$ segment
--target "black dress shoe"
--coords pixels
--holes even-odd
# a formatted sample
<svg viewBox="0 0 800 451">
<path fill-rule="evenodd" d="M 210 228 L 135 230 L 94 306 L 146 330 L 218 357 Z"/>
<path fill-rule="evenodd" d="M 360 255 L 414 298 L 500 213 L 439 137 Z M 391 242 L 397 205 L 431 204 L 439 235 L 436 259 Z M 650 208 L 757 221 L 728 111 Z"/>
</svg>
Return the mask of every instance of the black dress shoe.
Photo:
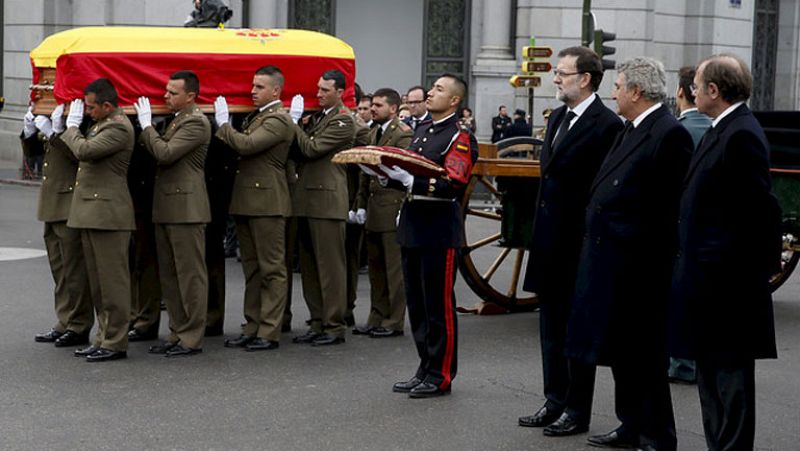
<svg viewBox="0 0 800 451">
<path fill-rule="evenodd" d="M 343 337 L 332 336 L 327 334 L 323 334 L 317 336 L 311 343 L 312 346 L 322 346 L 335 345 L 340 344 L 345 342 L 345 338 Z"/>
<path fill-rule="evenodd" d="M 589 428 L 588 422 L 579 421 L 565 412 L 553 423 L 544 428 L 543 435 L 547 436 L 556 437 L 575 435 L 581 433 L 587 432 Z"/>
<path fill-rule="evenodd" d="M 383 338 L 400 336 L 404 335 L 403 330 L 397 330 L 389 329 L 381 327 L 378 327 L 371 330 L 369 334 L 371 338 Z"/>
<path fill-rule="evenodd" d="M 294 337 L 292 340 L 293 343 L 304 344 L 308 344 L 313 342 L 317 337 L 323 335 L 314 331 L 309 329 L 305 334 Z"/>
<path fill-rule="evenodd" d="M 223 342 L 225 347 L 233 348 L 238 347 L 244 347 L 256 338 L 252 336 L 242 335 L 238 336 L 240 337 L 227 339 Z"/>
<path fill-rule="evenodd" d="M 204 333 L 204 337 L 214 337 L 223 335 L 223 330 L 222 326 L 216 326 L 212 327 L 206 327 Z"/>
<path fill-rule="evenodd" d="M 589 445 L 596 447 L 607 448 L 632 449 L 639 446 L 638 438 L 625 434 L 620 433 L 618 429 L 602 435 L 590 436 L 587 440 Z"/>
<path fill-rule="evenodd" d="M 366 325 L 364 326 L 357 326 L 352 329 L 352 334 L 355 335 L 369 335 L 370 333 L 374 328 L 374 327 Z"/>
<path fill-rule="evenodd" d="M 410 379 L 406 381 L 398 382 L 393 385 L 392 391 L 399 393 L 407 393 L 417 386 L 423 382 L 422 380 L 415 376 Z"/>
<path fill-rule="evenodd" d="M 85 348 L 78 349 L 74 351 L 74 356 L 79 357 L 86 357 L 97 352 L 100 348 L 96 346 L 92 345 Z"/>
<path fill-rule="evenodd" d="M 93 353 L 85 357 L 87 362 L 100 362 L 124 359 L 127 357 L 127 353 L 124 351 L 113 351 L 109 349 L 104 348 L 100 348 Z"/>
<path fill-rule="evenodd" d="M 198 349 L 190 348 L 184 346 L 180 344 L 176 344 L 172 347 L 166 351 L 166 357 L 181 357 L 190 356 L 202 353 L 202 349 Z"/>
<path fill-rule="evenodd" d="M 167 341 L 163 341 L 157 345 L 150 346 L 147 353 L 154 354 L 166 354 L 170 349 L 174 347 L 178 343 L 174 343 Z"/>
<path fill-rule="evenodd" d="M 558 419 L 562 411 L 551 408 L 545 405 L 532 415 L 528 416 L 519 417 L 518 422 L 519 425 L 525 427 L 546 427 Z"/>
<path fill-rule="evenodd" d="M 59 338 L 55 340 L 54 347 L 68 347 L 82 345 L 89 343 L 89 333 L 79 334 L 71 330 L 67 330 L 64 334 L 62 334 Z"/>
<path fill-rule="evenodd" d="M 56 341 L 59 337 L 63 335 L 63 333 L 52 329 L 45 333 L 35 334 L 35 342 L 41 342 L 52 343 Z"/>
<path fill-rule="evenodd" d="M 148 341 L 157 339 L 158 335 L 157 331 L 146 331 L 138 329 L 133 329 L 128 332 L 128 341 L 133 342 Z"/>
<path fill-rule="evenodd" d="M 436 385 L 432 384 L 432 383 L 424 381 L 409 391 L 409 398 L 429 398 L 433 397 L 442 396 L 450 393 L 450 386 L 443 390 Z"/>
<path fill-rule="evenodd" d="M 266 339 L 267 338 L 258 337 L 253 340 L 245 346 L 245 351 L 251 352 L 256 351 L 273 350 L 279 348 L 279 342 Z"/>
</svg>

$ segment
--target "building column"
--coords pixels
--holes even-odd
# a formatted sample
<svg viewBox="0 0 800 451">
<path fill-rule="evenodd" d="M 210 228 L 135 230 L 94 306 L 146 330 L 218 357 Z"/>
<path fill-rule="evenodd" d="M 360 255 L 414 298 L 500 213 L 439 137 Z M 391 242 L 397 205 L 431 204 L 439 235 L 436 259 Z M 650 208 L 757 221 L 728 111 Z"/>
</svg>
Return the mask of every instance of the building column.
<svg viewBox="0 0 800 451">
<path fill-rule="evenodd" d="M 478 141 L 489 141 L 491 137 L 491 118 L 496 116 L 499 105 L 507 105 L 511 110 L 514 103 L 514 89 L 509 85 L 508 78 L 516 72 L 516 59 L 512 52 L 511 44 L 512 16 L 516 14 L 512 9 L 512 0 L 482 0 L 481 24 L 472 23 L 472 30 L 480 30 L 481 41 L 479 51 L 471 68 L 472 76 L 471 98 L 475 101 L 473 107 L 477 128 Z"/>
<path fill-rule="evenodd" d="M 275 0 L 271 1 L 253 0 L 249 0 L 249 28 L 286 28 L 288 19 L 288 0 Z"/>
</svg>

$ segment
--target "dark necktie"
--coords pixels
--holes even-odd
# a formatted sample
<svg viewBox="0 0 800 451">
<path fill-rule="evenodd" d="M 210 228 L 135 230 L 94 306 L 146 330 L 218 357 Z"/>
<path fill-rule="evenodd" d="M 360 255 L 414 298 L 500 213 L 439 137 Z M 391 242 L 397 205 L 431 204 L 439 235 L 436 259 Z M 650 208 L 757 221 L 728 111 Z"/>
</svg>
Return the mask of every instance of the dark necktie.
<svg viewBox="0 0 800 451">
<path fill-rule="evenodd" d="M 247 115 L 244 120 L 242 124 L 242 129 L 245 130 L 247 129 L 251 121 L 257 116 L 260 111 L 261 110 L 257 109 L 256 110 Z"/>
<path fill-rule="evenodd" d="M 383 126 L 381 125 L 379 125 L 376 132 L 376 139 L 375 144 L 378 145 L 379 145 L 383 134 Z"/>
<path fill-rule="evenodd" d="M 564 119 L 561 123 L 557 132 L 557 134 L 551 146 L 551 151 L 553 152 L 557 150 L 559 145 L 563 141 L 569 130 L 569 126 L 572 121 L 577 115 L 573 111 L 569 111 Z"/>
</svg>

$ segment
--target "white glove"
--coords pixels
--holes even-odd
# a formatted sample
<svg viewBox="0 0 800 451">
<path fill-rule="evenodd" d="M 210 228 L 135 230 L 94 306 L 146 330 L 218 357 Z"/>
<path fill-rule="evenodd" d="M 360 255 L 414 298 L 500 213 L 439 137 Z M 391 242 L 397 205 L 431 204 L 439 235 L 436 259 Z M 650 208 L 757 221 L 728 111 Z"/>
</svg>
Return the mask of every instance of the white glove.
<svg viewBox="0 0 800 451">
<path fill-rule="evenodd" d="M 84 102 L 80 99 L 76 99 L 71 102 L 69 113 L 66 121 L 67 127 L 80 127 L 83 120 L 84 112 Z"/>
<path fill-rule="evenodd" d="M 380 163 L 379 167 L 388 177 L 399 182 L 404 186 L 410 191 L 413 185 L 414 180 L 414 176 L 407 171 L 395 165 L 390 168 Z"/>
<path fill-rule="evenodd" d="M 355 224 L 356 222 L 356 214 L 353 210 L 349 210 L 348 213 L 348 219 L 345 221 L 349 224 Z"/>
<path fill-rule="evenodd" d="M 387 185 L 388 181 L 387 177 L 379 174 L 366 165 L 358 164 L 358 165 L 363 172 L 370 176 L 377 177 L 379 184 L 384 187 Z"/>
<path fill-rule="evenodd" d="M 137 113 L 138 120 L 140 124 L 142 130 L 152 126 L 152 113 L 150 103 L 148 98 L 144 97 L 140 97 L 134 104 L 134 107 Z"/>
<path fill-rule="evenodd" d="M 35 118 L 32 111 L 33 107 L 30 105 L 27 111 L 23 118 L 24 125 L 23 134 L 25 139 L 27 139 L 34 135 L 38 131 L 34 122 Z"/>
<path fill-rule="evenodd" d="M 304 111 L 304 100 L 303 96 L 298 94 L 293 97 L 292 99 L 289 113 L 293 121 L 297 124 L 300 119 Z"/>
<path fill-rule="evenodd" d="M 365 224 L 366 220 L 366 210 L 362 208 L 360 208 L 355 212 L 355 217 L 356 223 L 361 225 Z"/>
<path fill-rule="evenodd" d="M 53 128 L 50 119 L 43 115 L 39 115 L 34 118 L 35 127 L 40 131 L 49 139 L 53 134 Z"/>
<path fill-rule="evenodd" d="M 54 133 L 58 134 L 62 133 L 65 129 L 65 120 L 63 115 L 65 106 L 64 104 L 60 104 L 55 108 L 50 117 L 52 128 Z"/>
<path fill-rule="evenodd" d="M 215 111 L 215 120 L 218 127 L 230 122 L 230 116 L 227 101 L 223 96 L 218 96 L 214 103 Z"/>
</svg>

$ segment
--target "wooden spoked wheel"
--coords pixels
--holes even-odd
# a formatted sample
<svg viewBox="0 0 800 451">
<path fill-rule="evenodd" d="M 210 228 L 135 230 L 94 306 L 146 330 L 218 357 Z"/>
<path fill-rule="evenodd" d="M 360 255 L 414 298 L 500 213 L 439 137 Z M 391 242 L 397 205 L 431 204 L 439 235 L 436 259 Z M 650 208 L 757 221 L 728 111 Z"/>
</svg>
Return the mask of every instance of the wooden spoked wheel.
<svg viewBox="0 0 800 451">
<path fill-rule="evenodd" d="M 465 224 L 465 245 L 461 250 L 459 266 L 461 274 L 474 293 L 482 299 L 513 311 L 534 310 L 538 305 L 538 300 L 535 294 L 523 291 L 522 287 L 528 256 L 528 250 L 522 245 L 508 245 L 504 242 L 503 219 L 504 212 L 503 201 L 506 194 L 497 186 L 497 177 L 516 180 L 538 180 L 539 172 L 539 161 L 519 159 L 496 158 L 496 153 L 485 156 L 482 148 L 482 156 L 476 164 L 462 200 L 462 214 Z M 536 193 L 534 191 L 524 202 L 535 202 Z"/>
<path fill-rule="evenodd" d="M 796 267 L 800 258 L 800 239 L 789 232 L 783 234 L 783 250 L 781 258 L 781 271 L 771 277 L 769 282 L 771 291 L 773 292 L 786 282 Z"/>
</svg>

